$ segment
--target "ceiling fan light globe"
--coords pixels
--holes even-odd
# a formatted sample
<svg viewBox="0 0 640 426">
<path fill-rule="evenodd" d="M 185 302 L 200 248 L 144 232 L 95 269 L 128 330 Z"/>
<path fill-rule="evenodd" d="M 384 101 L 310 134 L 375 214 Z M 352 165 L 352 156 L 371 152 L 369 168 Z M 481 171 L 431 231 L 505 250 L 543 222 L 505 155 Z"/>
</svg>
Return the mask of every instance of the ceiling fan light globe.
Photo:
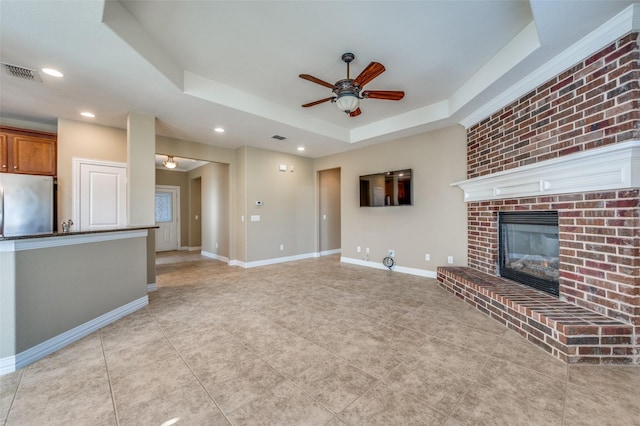
<svg viewBox="0 0 640 426">
<path fill-rule="evenodd" d="M 337 98 L 336 102 L 335 102 L 339 109 L 347 113 L 354 111 L 359 107 L 359 103 L 360 99 L 356 95 L 352 94 L 347 94 L 341 96 Z"/>
</svg>

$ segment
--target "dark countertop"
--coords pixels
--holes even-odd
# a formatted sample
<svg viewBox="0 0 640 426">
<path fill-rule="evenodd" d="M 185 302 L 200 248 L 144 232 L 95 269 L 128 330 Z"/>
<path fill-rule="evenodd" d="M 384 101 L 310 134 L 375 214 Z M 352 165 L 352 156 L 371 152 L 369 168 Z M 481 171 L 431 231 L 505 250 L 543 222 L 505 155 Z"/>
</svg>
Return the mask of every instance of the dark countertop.
<svg viewBox="0 0 640 426">
<path fill-rule="evenodd" d="M 5 236 L 7 237 L 0 236 L 0 241 L 5 241 L 29 239 L 72 236 L 90 234 L 109 233 L 142 230 L 156 229 L 159 226 L 141 226 L 135 227 L 130 227 L 99 230 L 81 231 L 61 232 L 43 233 L 24 235 L 16 236 Z"/>
</svg>

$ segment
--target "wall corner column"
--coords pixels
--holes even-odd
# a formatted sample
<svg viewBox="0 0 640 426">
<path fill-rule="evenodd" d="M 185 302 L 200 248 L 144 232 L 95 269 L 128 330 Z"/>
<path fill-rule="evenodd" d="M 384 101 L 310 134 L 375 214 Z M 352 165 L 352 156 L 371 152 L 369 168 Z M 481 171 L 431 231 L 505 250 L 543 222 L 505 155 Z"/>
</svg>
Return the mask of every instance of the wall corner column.
<svg viewBox="0 0 640 426">
<path fill-rule="evenodd" d="M 150 115 L 130 112 L 127 119 L 127 157 L 128 171 L 127 192 L 128 196 L 127 205 L 127 217 L 129 226 L 155 226 L 155 152 L 156 146 L 155 117 Z M 147 246 L 147 284 L 155 284 L 155 269 L 151 266 L 155 264 L 155 251 L 151 247 L 151 241 L 155 242 L 155 235 L 154 230 L 149 230 L 149 240 Z"/>
</svg>

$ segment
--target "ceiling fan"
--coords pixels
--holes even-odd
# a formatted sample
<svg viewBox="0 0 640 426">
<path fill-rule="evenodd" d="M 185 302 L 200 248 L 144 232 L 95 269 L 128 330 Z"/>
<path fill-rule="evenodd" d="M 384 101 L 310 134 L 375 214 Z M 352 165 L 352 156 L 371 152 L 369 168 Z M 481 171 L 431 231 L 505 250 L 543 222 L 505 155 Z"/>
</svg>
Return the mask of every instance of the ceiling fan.
<svg viewBox="0 0 640 426">
<path fill-rule="evenodd" d="M 347 78 L 338 81 L 334 84 L 332 84 L 307 74 L 299 74 L 300 78 L 316 83 L 331 89 L 335 96 L 322 99 L 302 105 L 302 107 L 311 107 L 329 101 L 337 104 L 338 108 L 345 112 L 351 117 L 355 117 L 361 114 L 359 104 L 361 99 L 377 99 L 398 101 L 404 97 L 404 91 L 383 91 L 369 90 L 361 91 L 364 86 L 385 71 L 385 67 L 381 64 L 377 62 L 371 62 L 355 79 L 351 79 L 349 75 L 349 66 L 356 56 L 352 53 L 344 53 L 341 60 L 347 64 Z"/>
</svg>

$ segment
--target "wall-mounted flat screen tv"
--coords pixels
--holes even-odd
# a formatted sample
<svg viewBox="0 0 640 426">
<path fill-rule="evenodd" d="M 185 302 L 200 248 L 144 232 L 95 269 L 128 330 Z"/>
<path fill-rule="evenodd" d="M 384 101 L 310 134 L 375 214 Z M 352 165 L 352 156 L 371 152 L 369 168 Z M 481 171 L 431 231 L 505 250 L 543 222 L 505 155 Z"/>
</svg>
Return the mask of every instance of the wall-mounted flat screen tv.
<svg viewBox="0 0 640 426">
<path fill-rule="evenodd" d="M 412 193 L 412 169 L 403 169 L 405 170 L 390 171 L 386 172 L 360 176 L 359 180 L 360 190 L 360 207 L 376 207 L 393 206 L 412 205 L 413 200 Z"/>
</svg>

